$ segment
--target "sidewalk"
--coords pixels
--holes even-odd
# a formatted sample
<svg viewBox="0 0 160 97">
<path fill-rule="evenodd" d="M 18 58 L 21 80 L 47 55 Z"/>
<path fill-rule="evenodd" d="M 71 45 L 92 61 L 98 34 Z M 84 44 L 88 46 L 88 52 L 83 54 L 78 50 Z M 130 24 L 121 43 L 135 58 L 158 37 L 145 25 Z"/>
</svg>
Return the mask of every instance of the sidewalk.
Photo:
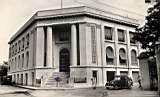
<svg viewBox="0 0 160 97">
<path fill-rule="evenodd" d="M 18 87 L 8 86 L 4 85 L 0 85 L 0 94 L 4 94 L 16 92 L 25 92 L 29 90 L 27 89 L 20 88 Z"/>
</svg>

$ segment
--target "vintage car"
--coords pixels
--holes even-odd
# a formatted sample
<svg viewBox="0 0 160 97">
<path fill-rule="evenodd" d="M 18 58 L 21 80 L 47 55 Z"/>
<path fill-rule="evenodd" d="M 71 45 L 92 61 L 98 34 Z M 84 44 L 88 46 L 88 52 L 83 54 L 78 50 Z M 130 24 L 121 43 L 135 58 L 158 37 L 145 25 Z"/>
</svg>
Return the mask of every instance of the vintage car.
<svg viewBox="0 0 160 97">
<path fill-rule="evenodd" d="M 126 88 L 127 89 L 131 89 L 133 85 L 133 82 L 131 78 L 126 75 L 116 75 L 112 81 L 111 79 L 111 81 L 106 83 L 105 86 L 106 89 L 122 89 Z"/>
</svg>

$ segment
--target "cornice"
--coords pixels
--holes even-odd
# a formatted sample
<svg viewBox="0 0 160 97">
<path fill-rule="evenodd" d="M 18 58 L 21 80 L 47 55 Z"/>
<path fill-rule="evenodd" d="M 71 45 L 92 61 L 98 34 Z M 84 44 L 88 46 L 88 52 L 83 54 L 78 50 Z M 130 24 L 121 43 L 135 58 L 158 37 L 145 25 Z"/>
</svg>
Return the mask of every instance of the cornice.
<svg viewBox="0 0 160 97">
<path fill-rule="evenodd" d="M 81 7 L 74 7 L 59 9 L 47 10 L 39 11 L 30 18 L 17 32 L 17 33 L 13 35 L 10 39 L 9 44 L 13 41 L 27 29 L 33 25 L 34 23 L 36 27 L 36 22 L 38 21 L 50 19 L 57 19 L 71 17 L 87 17 L 99 19 L 106 21 L 118 23 L 124 25 L 133 26 L 131 27 L 136 27 L 140 24 L 138 24 L 138 20 L 132 18 L 126 17 L 116 14 L 109 12 L 94 8 L 83 6 L 79 6 Z"/>
</svg>

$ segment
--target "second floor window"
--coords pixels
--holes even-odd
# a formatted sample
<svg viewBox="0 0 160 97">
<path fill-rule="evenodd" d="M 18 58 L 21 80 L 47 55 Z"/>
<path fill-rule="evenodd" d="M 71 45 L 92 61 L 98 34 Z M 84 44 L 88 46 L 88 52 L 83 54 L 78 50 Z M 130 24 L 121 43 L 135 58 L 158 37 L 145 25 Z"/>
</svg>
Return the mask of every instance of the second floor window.
<svg viewBox="0 0 160 97">
<path fill-rule="evenodd" d="M 15 43 L 15 55 L 17 52 L 17 43 Z"/>
<path fill-rule="evenodd" d="M 25 38 L 22 38 L 22 50 L 24 50 Z"/>
<path fill-rule="evenodd" d="M 13 57 L 15 52 L 14 49 L 14 45 L 12 45 L 12 55 Z"/>
<path fill-rule="evenodd" d="M 125 35 L 124 30 L 122 30 L 118 29 L 118 41 L 121 42 L 125 42 Z"/>
<path fill-rule="evenodd" d="M 26 39 L 26 47 L 29 47 L 29 34 L 27 34 Z"/>
<path fill-rule="evenodd" d="M 136 33 L 130 32 L 129 36 L 130 34 L 130 43 L 131 43 L 135 44 L 136 42 L 134 38 L 135 34 Z"/>
<path fill-rule="evenodd" d="M 60 32 L 59 35 L 59 41 L 69 41 L 69 33 L 67 32 Z"/>
<path fill-rule="evenodd" d="M 104 27 L 105 39 L 108 40 L 112 40 L 113 32 L 112 28 L 110 27 Z"/>
<path fill-rule="evenodd" d="M 21 41 L 19 39 L 18 44 L 18 52 L 22 51 L 21 50 Z"/>
<path fill-rule="evenodd" d="M 11 53 L 11 47 L 9 47 L 9 57 L 10 59 L 12 54 Z"/>
</svg>

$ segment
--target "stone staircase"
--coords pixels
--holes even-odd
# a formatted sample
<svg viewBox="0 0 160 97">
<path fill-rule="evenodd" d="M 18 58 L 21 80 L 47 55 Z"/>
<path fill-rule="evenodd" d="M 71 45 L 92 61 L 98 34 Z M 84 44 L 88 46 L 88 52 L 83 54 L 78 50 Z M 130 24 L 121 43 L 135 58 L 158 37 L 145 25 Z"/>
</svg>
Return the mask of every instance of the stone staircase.
<svg viewBox="0 0 160 97">
<path fill-rule="evenodd" d="M 45 84 L 44 87 L 54 87 L 52 88 L 57 87 L 65 87 L 65 88 L 69 87 L 69 74 L 64 72 L 54 72 L 48 79 Z M 57 81 L 58 81 L 58 82 L 57 83 Z"/>
</svg>

